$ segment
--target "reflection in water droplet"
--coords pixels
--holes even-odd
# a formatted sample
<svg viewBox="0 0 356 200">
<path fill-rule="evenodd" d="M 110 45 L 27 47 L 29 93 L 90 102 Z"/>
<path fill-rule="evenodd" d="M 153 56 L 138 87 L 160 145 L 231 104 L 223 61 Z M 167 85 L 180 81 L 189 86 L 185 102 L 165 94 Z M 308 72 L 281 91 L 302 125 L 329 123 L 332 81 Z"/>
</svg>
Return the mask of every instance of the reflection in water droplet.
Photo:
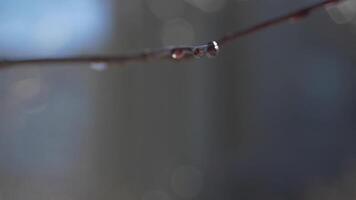
<svg viewBox="0 0 356 200">
<path fill-rule="evenodd" d="M 193 53 L 196 58 L 202 58 L 200 57 L 204 56 L 205 53 L 204 52 L 201 48 L 198 48 L 194 49 Z"/>
<path fill-rule="evenodd" d="M 90 68 L 96 71 L 103 71 L 107 69 L 108 68 L 108 64 L 103 62 L 95 62 L 90 64 Z"/>
<path fill-rule="evenodd" d="M 216 41 L 212 41 L 208 43 L 207 50 L 207 55 L 211 57 L 213 57 L 217 55 L 219 51 L 219 47 L 217 42 Z"/>
<path fill-rule="evenodd" d="M 176 60 L 179 60 L 183 58 L 185 54 L 184 50 L 180 49 L 173 49 L 171 53 L 171 57 Z"/>
</svg>

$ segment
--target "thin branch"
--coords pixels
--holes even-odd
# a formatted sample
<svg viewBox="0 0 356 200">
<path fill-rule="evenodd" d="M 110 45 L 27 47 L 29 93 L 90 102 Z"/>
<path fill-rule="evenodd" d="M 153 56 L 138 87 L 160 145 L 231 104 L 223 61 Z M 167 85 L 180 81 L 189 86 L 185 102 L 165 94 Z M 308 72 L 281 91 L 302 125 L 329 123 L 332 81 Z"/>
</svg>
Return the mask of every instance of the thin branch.
<svg viewBox="0 0 356 200">
<path fill-rule="evenodd" d="M 107 56 L 96 56 L 78 57 L 56 58 L 25 59 L 11 60 L 0 60 L 0 68 L 6 68 L 13 65 L 30 64 L 39 64 L 62 63 L 112 63 L 124 64 L 134 62 L 140 62 L 164 59 L 182 60 L 197 57 L 205 57 L 203 56 L 211 57 L 216 56 L 223 46 L 236 41 L 242 37 L 258 32 L 262 31 L 268 28 L 273 27 L 282 23 L 292 21 L 298 21 L 304 19 L 312 12 L 331 4 L 336 4 L 342 0 L 324 0 L 324 1 L 317 3 L 293 12 L 266 21 L 241 31 L 237 31 L 227 34 L 219 39 L 207 43 L 207 44 L 195 46 L 181 46 L 167 47 L 156 50 L 148 50 L 140 53 L 129 55 Z"/>
</svg>

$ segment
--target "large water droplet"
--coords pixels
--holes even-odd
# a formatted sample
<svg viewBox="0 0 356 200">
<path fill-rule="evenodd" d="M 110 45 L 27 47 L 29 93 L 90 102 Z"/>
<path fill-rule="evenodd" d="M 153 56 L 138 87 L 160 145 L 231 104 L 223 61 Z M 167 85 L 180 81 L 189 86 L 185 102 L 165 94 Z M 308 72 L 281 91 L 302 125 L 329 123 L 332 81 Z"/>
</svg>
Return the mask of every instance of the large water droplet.
<svg viewBox="0 0 356 200">
<path fill-rule="evenodd" d="M 183 49 L 173 49 L 171 52 L 171 57 L 176 60 L 178 60 L 182 59 L 185 55 L 185 53 Z"/>
<path fill-rule="evenodd" d="M 216 41 L 212 41 L 207 44 L 207 49 L 206 47 L 207 54 L 209 57 L 213 57 L 217 55 L 219 51 L 219 47 L 217 42 Z"/>
</svg>

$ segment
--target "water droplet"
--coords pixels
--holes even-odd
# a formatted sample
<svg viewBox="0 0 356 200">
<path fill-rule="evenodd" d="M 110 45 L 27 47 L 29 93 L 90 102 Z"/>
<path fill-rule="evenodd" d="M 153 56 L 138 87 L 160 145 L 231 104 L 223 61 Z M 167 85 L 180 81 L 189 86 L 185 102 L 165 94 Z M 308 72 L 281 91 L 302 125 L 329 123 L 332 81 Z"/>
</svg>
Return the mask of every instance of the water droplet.
<svg viewBox="0 0 356 200">
<path fill-rule="evenodd" d="M 93 62 L 95 63 L 91 63 L 90 67 L 92 67 L 90 68 L 96 71 L 103 71 L 107 69 L 108 67 L 107 63 L 101 62 Z"/>
<path fill-rule="evenodd" d="M 206 52 L 207 50 L 207 55 L 211 57 L 213 57 L 217 55 L 219 51 L 219 47 L 217 42 L 216 41 L 212 41 L 207 44 Z"/>
<path fill-rule="evenodd" d="M 173 49 L 171 53 L 171 57 L 176 60 L 178 60 L 182 59 L 185 55 L 185 53 L 183 49 L 176 48 L 178 49 Z"/>
<path fill-rule="evenodd" d="M 204 56 L 204 51 L 200 48 L 195 48 L 193 52 L 194 56 L 198 58 L 202 58 L 200 57 Z"/>
</svg>

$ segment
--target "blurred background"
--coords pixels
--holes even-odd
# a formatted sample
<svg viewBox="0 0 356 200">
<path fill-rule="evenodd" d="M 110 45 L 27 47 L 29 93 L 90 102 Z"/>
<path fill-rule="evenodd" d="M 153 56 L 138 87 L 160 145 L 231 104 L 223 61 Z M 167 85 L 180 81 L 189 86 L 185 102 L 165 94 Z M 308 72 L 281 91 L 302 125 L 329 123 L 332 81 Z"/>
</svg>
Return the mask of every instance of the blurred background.
<svg viewBox="0 0 356 200">
<path fill-rule="evenodd" d="M 338 6 L 317 12 L 301 23 L 281 25 L 244 38 L 222 50 L 218 57 L 211 59 L 198 59 L 178 63 L 167 61 L 133 64 L 122 67 L 115 65 L 59 64 L 42 66 L 30 65 L 0 70 L 0 200 L 94 200 L 98 199 L 117 200 L 167 200 L 204 199 L 208 200 L 307 199 L 356 199 L 356 104 L 356 72 L 355 1 L 345 1 Z M 113 55 L 170 45 L 201 44 L 223 35 L 227 32 L 244 28 L 284 13 L 307 6 L 320 0 L 121 0 L 64 0 L 60 1 L 38 0 L 0 0 L 0 58 L 31 58 L 71 56 L 92 54 Z"/>
</svg>

